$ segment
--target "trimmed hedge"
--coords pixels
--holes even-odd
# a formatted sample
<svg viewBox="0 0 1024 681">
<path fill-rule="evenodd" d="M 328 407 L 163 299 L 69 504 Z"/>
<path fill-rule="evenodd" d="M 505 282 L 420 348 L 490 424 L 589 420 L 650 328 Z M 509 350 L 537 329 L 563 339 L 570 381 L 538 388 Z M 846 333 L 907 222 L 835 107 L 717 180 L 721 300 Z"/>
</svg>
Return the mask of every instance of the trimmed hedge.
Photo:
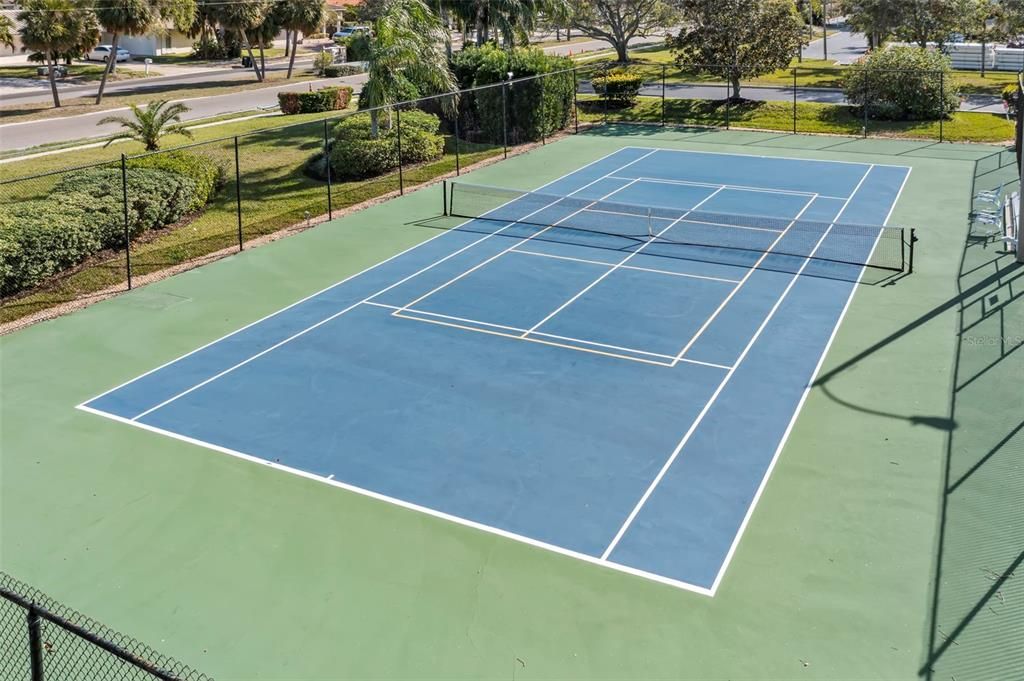
<svg viewBox="0 0 1024 681">
<path fill-rule="evenodd" d="M 909 46 L 894 46 L 887 49 L 875 50 L 851 66 L 844 83 L 847 99 L 855 106 L 866 106 L 869 117 L 882 120 L 936 120 L 949 117 L 960 109 L 960 88 L 953 74 L 949 58 L 941 52 Z"/>
<path fill-rule="evenodd" d="M 353 89 L 348 86 L 329 86 L 310 92 L 278 92 L 279 105 L 283 114 L 290 115 L 300 113 L 315 113 L 347 109 L 351 100 Z"/>
<path fill-rule="evenodd" d="M 35 285 L 45 279 L 81 262 L 91 255 L 105 248 L 123 247 L 125 243 L 123 188 L 120 167 L 104 167 L 84 170 L 64 177 L 55 185 L 47 198 L 0 205 L 0 295 L 7 296 Z M 128 228 L 131 239 L 149 229 L 158 228 L 177 221 L 197 203 L 198 190 L 196 181 L 182 173 L 151 167 L 132 167 L 127 170 L 128 188 Z"/>
<path fill-rule="evenodd" d="M 614 69 L 605 75 L 592 77 L 591 82 L 595 92 L 601 99 L 606 100 L 610 104 L 622 107 L 629 107 L 634 105 L 638 99 L 640 90 L 643 85 L 643 75 L 631 73 L 624 69 Z"/>
<path fill-rule="evenodd" d="M 201 209 L 227 181 L 227 168 L 206 156 L 182 151 L 171 151 L 147 156 L 129 161 L 129 167 L 154 168 L 177 174 L 191 179 L 196 185 L 193 199 L 186 209 L 187 213 Z"/>
<path fill-rule="evenodd" d="M 383 174 L 399 166 L 397 112 L 389 117 L 382 111 L 379 117 L 379 131 L 377 139 L 371 136 L 371 120 L 369 112 L 348 116 L 335 127 L 330 159 L 333 176 L 340 178 L 365 178 Z M 420 111 L 410 110 L 402 112 L 401 162 L 408 164 L 440 159 L 444 151 L 444 137 L 439 134 L 440 122 L 437 116 Z"/>
<path fill-rule="evenodd" d="M 510 51 L 503 50 L 493 45 L 466 48 L 452 57 L 452 68 L 462 88 L 495 84 L 506 80 L 510 71 L 517 81 L 507 85 L 509 141 L 513 144 L 536 141 L 568 126 L 572 116 L 573 97 L 576 86 L 575 78 L 571 70 L 574 64 L 571 59 L 548 55 L 538 48 L 516 48 Z M 461 106 L 462 127 L 466 130 L 476 130 L 484 140 L 494 143 L 502 143 L 504 121 L 502 87 L 493 87 L 463 96 Z M 517 80 L 560 71 L 557 75 L 522 81 Z"/>
</svg>

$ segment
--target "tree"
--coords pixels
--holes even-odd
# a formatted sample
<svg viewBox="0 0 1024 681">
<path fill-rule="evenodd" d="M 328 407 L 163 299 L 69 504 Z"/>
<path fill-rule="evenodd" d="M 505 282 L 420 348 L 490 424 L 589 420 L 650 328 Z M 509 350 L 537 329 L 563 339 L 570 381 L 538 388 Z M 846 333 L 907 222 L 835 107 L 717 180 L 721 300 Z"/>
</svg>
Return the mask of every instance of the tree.
<svg viewBox="0 0 1024 681">
<path fill-rule="evenodd" d="M 324 0 L 281 0 L 274 6 L 274 13 L 277 18 L 276 23 L 287 30 L 291 37 L 291 48 L 287 76 L 288 80 L 292 77 L 299 32 L 309 33 L 317 30 L 324 20 L 325 14 L 325 7 Z"/>
<path fill-rule="evenodd" d="M 370 109 L 371 135 L 375 140 L 379 135 L 379 107 L 389 107 L 403 100 L 407 94 L 419 88 L 429 90 L 425 94 L 436 94 L 455 91 L 458 85 L 450 67 L 444 47 L 450 36 L 437 15 L 421 0 L 387 0 L 373 26 L 368 63 L 368 79 L 359 98 L 359 108 Z"/>
<path fill-rule="evenodd" d="M 154 28 L 158 18 L 155 8 L 146 0 L 104 0 L 95 6 L 96 15 L 101 25 L 112 34 L 110 55 L 102 76 L 96 98 L 96 104 L 101 103 L 108 77 L 116 68 L 116 56 L 120 36 L 145 34 Z"/>
<path fill-rule="evenodd" d="M 840 7 L 841 12 L 846 16 L 848 24 L 858 32 L 865 34 L 868 39 L 869 47 L 873 49 L 880 47 L 893 33 L 900 25 L 901 12 L 899 0 L 842 0 Z"/>
<path fill-rule="evenodd" d="M 894 4 L 897 12 L 895 35 L 900 39 L 915 43 L 920 47 L 925 49 L 930 41 L 943 45 L 951 33 L 963 29 L 976 4 L 976 0 L 896 0 Z"/>
<path fill-rule="evenodd" d="M 678 65 L 728 78 L 732 86 L 732 98 L 740 99 L 741 79 L 756 77 L 788 66 L 802 39 L 803 25 L 792 0 L 762 0 L 756 3 L 749 0 L 680 0 L 679 4 L 686 26 L 677 37 L 669 40 Z"/>
<path fill-rule="evenodd" d="M 144 110 L 136 104 L 130 104 L 132 117 L 120 116 L 107 116 L 99 121 L 98 125 L 113 123 L 121 124 L 124 130 L 110 138 L 105 146 L 119 139 L 134 139 L 144 144 L 146 151 L 155 151 L 159 149 L 159 142 L 162 137 L 173 134 L 179 134 L 191 139 L 193 135 L 181 121 L 181 115 L 190 110 L 184 103 L 168 104 L 168 100 L 155 100 L 148 103 Z"/>
<path fill-rule="evenodd" d="M 261 0 L 254 0 L 242 2 L 226 2 L 216 3 L 215 15 L 219 24 L 227 31 L 234 33 L 244 44 L 258 82 L 264 81 L 264 74 L 254 57 L 252 49 L 252 42 L 249 37 L 249 33 L 263 24 L 270 10 L 269 5 Z"/>
<path fill-rule="evenodd" d="M 441 0 L 441 7 L 466 26 L 474 26 L 476 34 L 476 45 L 480 46 L 490 41 L 493 33 L 501 36 L 502 42 L 509 47 L 528 44 L 528 35 L 535 28 L 537 20 L 542 10 L 547 10 L 567 0 Z"/>
<path fill-rule="evenodd" d="M 0 14 L 0 45 L 3 45 L 11 49 L 13 49 L 15 45 L 14 40 L 14 22 L 6 15 Z"/>
<path fill-rule="evenodd" d="M 40 53 L 48 67 L 49 78 L 54 106 L 61 107 L 56 83 L 55 68 L 59 60 L 69 55 L 91 50 L 99 41 L 99 33 L 95 14 L 85 5 L 73 0 L 26 0 L 20 4 L 22 8 L 17 17 L 22 26 L 19 31 L 24 48 Z"/>
<path fill-rule="evenodd" d="M 569 26 L 590 37 L 607 41 L 616 49 L 618 62 L 628 62 L 628 43 L 635 37 L 644 37 L 661 30 L 667 30 L 676 23 L 676 17 L 671 6 L 664 0 L 569 0 L 570 8 Z M 681 2 L 684 5 L 694 3 Z"/>
</svg>

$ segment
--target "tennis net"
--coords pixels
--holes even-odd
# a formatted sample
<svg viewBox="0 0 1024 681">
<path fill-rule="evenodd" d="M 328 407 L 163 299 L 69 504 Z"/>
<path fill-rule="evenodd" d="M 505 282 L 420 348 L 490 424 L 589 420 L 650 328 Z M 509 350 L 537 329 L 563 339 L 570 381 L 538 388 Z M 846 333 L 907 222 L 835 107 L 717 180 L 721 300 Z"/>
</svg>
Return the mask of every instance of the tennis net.
<svg viewBox="0 0 1024 681">
<path fill-rule="evenodd" d="M 900 227 L 863 225 L 751 215 L 717 213 L 697 210 L 625 203 L 570 195 L 526 191 L 460 182 L 446 182 L 445 187 L 445 215 L 474 220 L 462 228 L 472 229 L 477 222 L 490 223 L 489 227 L 478 226 L 489 231 L 500 231 L 511 236 L 570 242 L 582 245 L 620 250 L 643 248 L 647 254 L 671 256 L 675 253 L 684 257 L 731 255 L 730 261 L 749 264 L 768 252 L 773 256 L 786 256 L 897 271 L 913 271 L 914 230 Z"/>
</svg>

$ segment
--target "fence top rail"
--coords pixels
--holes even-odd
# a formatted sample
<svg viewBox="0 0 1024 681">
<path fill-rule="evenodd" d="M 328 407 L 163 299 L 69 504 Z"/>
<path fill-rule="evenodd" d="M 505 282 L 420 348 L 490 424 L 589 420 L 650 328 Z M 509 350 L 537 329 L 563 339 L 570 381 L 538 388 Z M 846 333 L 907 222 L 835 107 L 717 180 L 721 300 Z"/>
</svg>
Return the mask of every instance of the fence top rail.
<svg viewBox="0 0 1024 681">
<path fill-rule="evenodd" d="M 213 681 L 208 677 L 169 657 L 161 655 L 135 639 L 119 633 L 69 607 L 61 605 L 44 593 L 17 580 L 6 573 L 0 572 L 0 597 L 51 623 L 135 667 L 163 681 Z M 135 652 L 129 650 L 124 646 L 125 641 Z"/>
<path fill-rule="evenodd" d="M 0 186 L 21 182 L 44 178 L 65 173 L 87 170 L 106 166 L 117 167 L 120 163 L 120 156 L 118 158 L 90 163 L 77 166 L 72 166 L 38 173 L 0 180 Z"/>
</svg>

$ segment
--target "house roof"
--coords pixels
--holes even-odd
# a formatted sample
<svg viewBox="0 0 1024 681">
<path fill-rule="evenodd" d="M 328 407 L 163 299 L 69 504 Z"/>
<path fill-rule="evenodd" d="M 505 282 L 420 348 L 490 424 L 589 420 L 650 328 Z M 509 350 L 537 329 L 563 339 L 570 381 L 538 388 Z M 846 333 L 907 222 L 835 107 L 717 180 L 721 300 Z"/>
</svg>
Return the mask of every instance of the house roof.
<svg viewBox="0 0 1024 681">
<path fill-rule="evenodd" d="M 326 0 L 326 4 L 329 6 L 338 7 L 351 7 L 361 5 L 363 0 Z"/>
</svg>

